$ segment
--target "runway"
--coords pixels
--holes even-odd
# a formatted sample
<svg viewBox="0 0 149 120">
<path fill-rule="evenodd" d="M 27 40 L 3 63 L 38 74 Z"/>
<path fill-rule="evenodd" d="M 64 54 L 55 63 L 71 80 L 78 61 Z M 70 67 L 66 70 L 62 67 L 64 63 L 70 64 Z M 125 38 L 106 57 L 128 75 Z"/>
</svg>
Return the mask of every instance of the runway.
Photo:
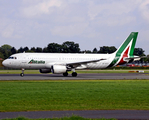
<svg viewBox="0 0 149 120">
<path fill-rule="evenodd" d="M 111 80 L 109 79 L 116 80 L 127 80 L 127 79 L 131 80 L 136 79 L 140 79 L 149 80 L 149 74 L 143 73 L 88 73 L 90 74 L 85 73 L 83 74 L 78 74 L 78 76 L 77 77 L 73 77 L 70 75 L 66 77 L 65 77 L 61 74 L 25 74 L 24 77 L 22 77 L 18 74 L 0 74 L 0 80 L 106 80 L 104 79 Z"/>
<path fill-rule="evenodd" d="M 29 118 L 48 118 L 70 116 L 74 115 L 78 115 L 85 118 L 107 118 L 126 119 L 134 119 L 138 120 L 143 119 L 149 119 L 149 110 L 84 110 L 80 111 L 38 111 L 20 112 L 0 112 L 0 119 L 9 118 L 15 118 L 21 116 L 23 116 Z M 107 80 L 128 80 L 126 79 L 132 80 L 136 79 L 141 80 L 141 79 L 145 80 L 149 80 L 149 74 L 141 73 L 97 73 L 99 74 L 95 73 L 89 74 L 85 73 L 87 74 L 78 74 L 78 76 L 76 77 L 72 77 L 70 74 L 68 77 L 64 77 L 60 74 L 26 74 L 24 75 L 26 76 L 22 77 L 18 74 L 0 74 L 0 80 L 41 80 Z"/>
<path fill-rule="evenodd" d="M 0 111 L 0 119 L 11 118 L 15 118 L 21 116 L 23 116 L 27 118 L 31 118 L 35 119 L 40 118 L 58 118 L 66 116 L 69 117 L 73 115 L 82 116 L 80 117 L 89 118 L 105 118 L 107 119 L 112 118 L 124 120 L 125 119 L 130 120 L 128 119 L 133 120 L 145 120 L 149 119 L 149 111 L 141 110 L 87 110 L 83 111 L 43 111 L 27 112 L 9 112 L 1 113 Z"/>
</svg>

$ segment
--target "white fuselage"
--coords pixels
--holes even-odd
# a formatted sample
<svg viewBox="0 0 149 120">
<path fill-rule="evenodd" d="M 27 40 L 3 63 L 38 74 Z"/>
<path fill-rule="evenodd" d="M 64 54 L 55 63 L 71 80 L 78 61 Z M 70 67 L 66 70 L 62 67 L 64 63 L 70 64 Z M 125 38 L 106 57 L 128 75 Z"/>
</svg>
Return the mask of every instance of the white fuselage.
<svg viewBox="0 0 149 120">
<path fill-rule="evenodd" d="M 22 73 L 19 75 L 24 76 L 24 72 L 23 74 L 24 69 L 39 69 L 40 73 L 49 73 L 51 72 L 55 74 L 63 74 L 63 76 L 68 76 L 68 71 L 73 71 L 72 76 L 76 77 L 77 76 L 77 72 L 76 74 L 75 69 L 101 69 L 111 67 L 118 65 L 124 64 L 130 62 L 131 62 L 141 57 L 138 57 L 133 55 L 135 45 L 138 33 L 139 32 L 131 32 L 131 33 L 128 37 L 114 53 L 110 54 L 91 54 L 71 53 L 18 53 L 10 56 L 8 59 L 4 60 L 2 64 L 6 67 L 22 69 Z"/>
<path fill-rule="evenodd" d="M 11 55 L 9 58 L 4 61 L 3 60 L 3 65 L 7 67 L 13 68 L 17 68 L 22 69 L 20 68 L 31 69 L 50 69 L 52 65 L 66 65 L 70 63 L 77 63 L 87 61 L 102 59 L 106 59 L 97 62 L 81 63 L 79 67 L 78 65 L 75 69 L 97 69 L 104 68 L 108 67 L 110 63 L 111 63 L 115 56 L 114 54 L 90 54 L 70 53 L 35 53 L 19 53 L 17 54 Z"/>
</svg>

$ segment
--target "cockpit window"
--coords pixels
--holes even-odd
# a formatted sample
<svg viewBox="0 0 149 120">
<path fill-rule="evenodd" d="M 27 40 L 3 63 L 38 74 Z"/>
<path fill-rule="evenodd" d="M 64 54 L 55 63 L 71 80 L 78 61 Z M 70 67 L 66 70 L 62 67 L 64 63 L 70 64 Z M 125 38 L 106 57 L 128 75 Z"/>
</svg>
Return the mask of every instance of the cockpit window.
<svg viewBox="0 0 149 120">
<path fill-rule="evenodd" d="M 17 59 L 17 57 L 11 57 L 11 56 L 7 59 Z"/>
</svg>

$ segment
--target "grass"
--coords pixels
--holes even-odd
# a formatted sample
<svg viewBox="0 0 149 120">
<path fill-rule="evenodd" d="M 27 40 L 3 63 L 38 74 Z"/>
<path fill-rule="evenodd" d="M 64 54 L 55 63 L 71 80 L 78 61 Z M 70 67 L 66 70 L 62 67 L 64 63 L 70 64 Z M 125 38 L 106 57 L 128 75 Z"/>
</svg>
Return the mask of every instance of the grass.
<svg viewBox="0 0 149 120">
<path fill-rule="evenodd" d="M 76 80 L 66 81 L 62 80 L 50 81 L 44 81 L 0 81 L 0 112 L 13 111 L 38 111 L 51 110 L 49 111 L 58 110 L 119 110 L 117 109 L 126 110 L 131 110 L 135 109 L 140 110 L 149 110 L 149 84 L 149 80 L 121 80 L 117 81 L 113 80 Z"/>
<path fill-rule="evenodd" d="M 9 119 L 1 119 L 4 120 L 117 120 L 115 119 L 107 119 L 101 118 L 103 119 L 97 119 L 85 118 L 78 116 L 72 116 L 70 117 L 55 118 L 48 118 L 40 119 L 42 118 L 38 119 L 32 119 L 21 117 Z"/>
</svg>

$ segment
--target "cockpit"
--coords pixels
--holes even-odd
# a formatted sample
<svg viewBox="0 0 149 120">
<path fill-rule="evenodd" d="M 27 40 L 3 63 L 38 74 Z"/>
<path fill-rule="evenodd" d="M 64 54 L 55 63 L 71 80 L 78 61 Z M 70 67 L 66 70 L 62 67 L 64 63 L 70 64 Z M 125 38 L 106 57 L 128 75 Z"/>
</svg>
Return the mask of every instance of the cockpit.
<svg viewBox="0 0 149 120">
<path fill-rule="evenodd" d="M 17 59 L 17 57 L 11 57 L 11 56 L 7 59 Z"/>
</svg>

